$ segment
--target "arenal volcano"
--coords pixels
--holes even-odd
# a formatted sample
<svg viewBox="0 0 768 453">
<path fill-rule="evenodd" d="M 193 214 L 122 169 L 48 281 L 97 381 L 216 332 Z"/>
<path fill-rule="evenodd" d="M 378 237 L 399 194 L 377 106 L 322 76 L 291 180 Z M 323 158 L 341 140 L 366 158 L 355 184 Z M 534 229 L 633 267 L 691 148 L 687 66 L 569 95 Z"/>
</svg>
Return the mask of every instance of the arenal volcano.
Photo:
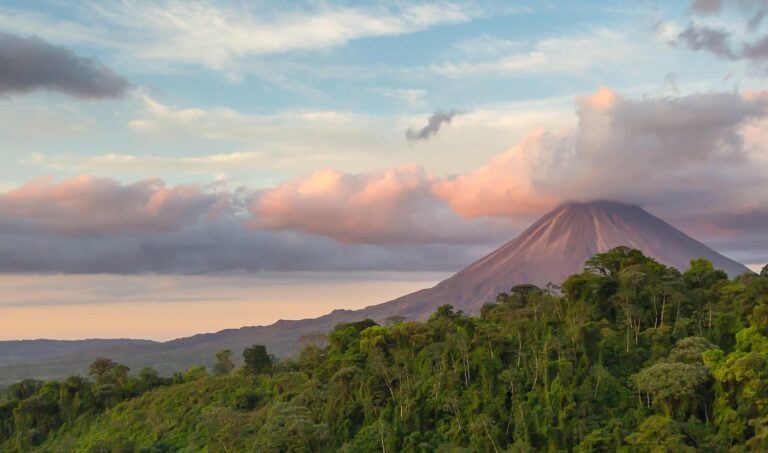
<svg viewBox="0 0 768 453">
<path fill-rule="evenodd" d="M 732 276 L 751 271 L 744 266 L 723 256 L 639 207 L 614 202 L 568 203 L 547 214 L 513 240 L 432 288 L 422 290 L 391 301 L 358 310 L 338 310 L 319 318 L 278 322 L 268 326 L 255 326 L 197 335 L 161 343 L 114 345 L 99 345 L 98 353 L 137 369 L 143 366 L 152 366 L 165 375 L 205 361 L 211 361 L 217 351 L 227 348 L 239 355 L 244 348 L 253 344 L 264 344 L 274 355 L 283 356 L 295 353 L 302 337 L 309 334 L 326 333 L 339 323 L 370 318 L 380 322 L 393 315 L 402 316 L 409 319 L 425 319 L 441 304 L 450 304 L 466 313 L 477 314 L 484 303 L 494 301 L 497 294 L 521 283 L 544 285 L 550 282 L 559 284 L 569 275 L 582 271 L 585 262 L 595 254 L 620 246 L 635 248 L 665 264 L 685 271 L 692 258 L 704 257 Z M 91 347 L 55 357 L 51 356 L 5 363 L 0 353 L 0 381 L 11 382 L 25 377 L 54 378 L 83 372 L 93 360 L 95 350 Z"/>
<path fill-rule="evenodd" d="M 567 203 L 548 213 L 513 240 L 432 288 L 404 296 L 393 301 L 373 308 L 394 308 L 397 314 L 421 319 L 439 305 L 448 303 L 468 313 L 477 313 L 484 303 L 495 300 L 496 295 L 519 283 L 531 283 L 542 286 L 550 282 L 559 284 L 571 274 L 581 272 L 586 261 L 597 253 L 604 252 L 618 246 L 626 246 L 637 249 L 664 264 L 682 270 L 688 269 L 690 259 L 702 257 L 712 261 L 715 267 L 723 270 L 732 277 L 749 271 L 745 266 L 722 255 L 637 206 L 608 201 L 599 201 L 590 203 Z"/>
</svg>

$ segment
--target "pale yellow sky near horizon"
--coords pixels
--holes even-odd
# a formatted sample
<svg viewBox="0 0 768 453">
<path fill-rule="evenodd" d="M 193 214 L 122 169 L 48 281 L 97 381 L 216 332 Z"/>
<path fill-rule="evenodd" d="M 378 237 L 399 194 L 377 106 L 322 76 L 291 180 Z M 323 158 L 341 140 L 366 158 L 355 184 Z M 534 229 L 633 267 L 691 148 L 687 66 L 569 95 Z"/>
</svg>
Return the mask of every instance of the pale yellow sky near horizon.
<svg viewBox="0 0 768 453">
<path fill-rule="evenodd" d="M 451 274 L 430 272 L 382 272 L 298 273 L 263 273 L 252 275 L 171 276 L 165 275 L 57 275 L 12 274 L 0 275 L 0 341 L 26 339 L 142 338 L 163 341 L 196 334 L 252 325 L 267 325 L 282 319 L 299 319 L 317 317 L 338 309 L 357 309 L 384 302 L 414 291 L 432 286 Z M 752 270 L 759 272 L 763 264 L 749 264 Z"/>
<path fill-rule="evenodd" d="M 323 273 L 310 276 L 299 272 L 295 275 L 279 274 L 223 276 L 97 275 L 0 275 L 0 340 L 36 339 L 131 338 L 165 340 L 202 333 L 253 325 L 268 325 L 280 319 L 298 319 L 316 317 L 338 309 L 354 309 L 388 301 L 404 294 L 432 286 L 447 275 L 442 273 L 355 272 L 343 274 Z"/>
</svg>

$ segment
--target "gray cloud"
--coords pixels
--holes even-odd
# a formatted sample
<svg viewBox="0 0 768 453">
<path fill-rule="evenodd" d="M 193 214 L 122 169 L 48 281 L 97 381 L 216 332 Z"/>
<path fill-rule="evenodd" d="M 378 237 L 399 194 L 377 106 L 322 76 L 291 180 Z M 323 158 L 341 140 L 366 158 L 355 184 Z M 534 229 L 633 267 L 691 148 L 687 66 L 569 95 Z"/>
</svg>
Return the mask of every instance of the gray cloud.
<svg viewBox="0 0 768 453">
<path fill-rule="evenodd" d="M 343 244 L 331 239 L 286 231 L 268 232 L 247 231 L 238 223 L 231 220 L 191 227 L 168 233 L 120 234 L 105 236 L 76 237 L 25 231 L 4 231 L 0 226 L 0 272 L 97 274 L 104 273 L 129 274 L 153 273 L 170 274 L 208 274 L 233 271 L 360 271 L 371 270 L 394 271 L 454 271 L 491 250 L 489 245 L 389 245 Z"/>
<path fill-rule="evenodd" d="M 468 227 L 459 229 L 455 227 L 457 216 L 443 204 L 437 212 L 432 212 L 439 202 L 418 197 L 419 204 L 409 211 L 398 210 L 405 215 L 418 215 L 420 220 L 433 226 L 430 237 L 413 220 L 406 223 L 409 228 L 398 226 L 389 231 L 376 230 L 366 238 L 377 243 L 340 243 L 330 234 L 324 236 L 287 228 L 267 231 L 254 231 L 245 225 L 254 218 L 247 213 L 244 199 L 257 196 L 248 189 L 234 193 L 222 191 L 209 192 L 194 186 L 168 186 L 158 179 L 148 179 L 130 184 L 121 184 L 112 179 L 81 176 L 56 183 L 48 179 L 35 180 L 8 192 L 0 194 L 0 272 L 79 273 L 109 273 L 126 274 L 149 273 L 180 274 L 204 274 L 233 271 L 354 271 L 361 270 L 444 271 L 455 270 L 479 257 L 501 238 L 490 233 L 484 236 Z M 400 240 L 384 241 L 376 235 L 395 235 Z M 451 226 L 435 229 L 434 225 L 444 226 L 453 217 Z M 368 220 L 372 217 L 375 206 L 370 208 Z"/>
<path fill-rule="evenodd" d="M 767 73 L 768 71 L 768 34 L 760 36 L 754 39 L 744 39 L 732 45 L 732 38 L 740 34 L 729 30 L 690 23 L 686 29 L 677 36 L 676 43 L 681 44 L 694 51 L 705 51 L 724 59 L 748 61 Z M 749 33 L 754 33 L 758 31 L 768 13 L 768 4 L 763 0 L 694 0 L 691 5 L 691 9 L 695 14 L 704 15 L 718 14 L 729 6 L 745 16 L 743 28 Z"/>
<path fill-rule="evenodd" d="M 443 124 L 450 124 L 453 118 L 462 112 L 454 110 L 447 112 L 437 111 L 429 118 L 426 126 L 418 130 L 409 127 L 405 132 L 405 136 L 409 141 L 426 140 L 438 133 Z"/>
<path fill-rule="evenodd" d="M 759 28 L 767 14 L 768 14 L 768 10 L 763 9 L 754 13 L 753 15 L 749 20 L 747 24 L 747 28 L 750 32 L 754 32 Z"/>
<path fill-rule="evenodd" d="M 730 33 L 723 30 L 702 26 L 698 26 L 692 23 L 678 35 L 678 39 L 690 49 L 696 51 L 704 50 L 722 58 L 731 59 L 737 58 L 735 54 L 732 50 L 730 44 Z"/>
<path fill-rule="evenodd" d="M 764 61 L 768 60 L 768 35 L 753 43 L 749 43 L 745 45 L 744 52 L 744 56 L 750 59 L 760 61 Z"/>
<path fill-rule="evenodd" d="M 55 46 L 37 37 L 24 37 L 0 31 L 0 93 L 23 93 L 39 90 L 57 91 L 72 96 L 85 99 L 121 98 L 130 86 L 126 79 L 118 75 L 92 58 L 82 57 L 63 47 Z"/>
<path fill-rule="evenodd" d="M 701 14 L 705 14 L 717 12 L 721 10 L 723 6 L 723 0 L 693 0 L 691 5 L 691 9 L 695 12 Z"/>
<path fill-rule="evenodd" d="M 756 10 L 765 11 L 766 5 L 765 0 L 692 0 L 690 7 L 693 13 L 704 15 L 718 13 L 727 7 L 734 7 L 740 10 L 748 12 Z"/>
</svg>

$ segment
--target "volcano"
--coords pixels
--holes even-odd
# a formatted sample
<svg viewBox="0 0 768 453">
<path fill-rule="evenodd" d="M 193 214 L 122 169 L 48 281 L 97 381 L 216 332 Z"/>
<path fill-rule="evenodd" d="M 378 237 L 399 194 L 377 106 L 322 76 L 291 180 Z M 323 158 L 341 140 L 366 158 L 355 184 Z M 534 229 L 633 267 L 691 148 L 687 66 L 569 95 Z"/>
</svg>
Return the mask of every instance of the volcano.
<svg viewBox="0 0 768 453">
<path fill-rule="evenodd" d="M 420 291 L 372 308 L 384 309 L 407 318 L 423 319 L 441 304 L 449 304 L 468 313 L 477 314 L 484 303 L 494 301 L 498 292 L 507 291 L 515 284 L 532 283 L 541 286 L 551 283 L 559 284 L 570 275 L 581 272 L 586 261 L 597 253 L 605 252 L 615 247 L 626 246 L 636 249 L 664 264 L 684 271 L 692 258 L 705 258 L 732 277 L 751 271 L 743 265 L 722 255 L 637 206 L 608 201 L 598 201 L 590 203 L 567 203 L 548 213 L 513 240 L 430 289 Z"/>
<path fill-rule="evenodd" d="M 268 326 L 255 326 L 231 329 L 159 343 L 112 345 L 91 345 L 87 348 L 62 355 L 42 354 L 22 360 L 23 353 L 14 354 L 23 344 L 11 344 L 10 356 L 2 354 L 3 346 L 0 341 L 0 385 L 27 377 L 44 378 L 60 378 L 73 374 L 82 374 L 93 360 L 96 346 L 100 355 L 109 357 L 134 369 L 150 365 L 165 375 L 204 362 L 211 362 L 217 351 L 230 348 L 238 356 L 245 347 L 255 344 L 264 344 L 276 356 L 287 356 L 295 353 L 303 336 L 328 333 L 337 323 L 356 321 L 368 318 L 381 322 L 390 316 L 402 316 L 408 319 L 425 319 L 441 305 L 450 304 L 466 313 L 477 314 L 484 303 L 495 301 L 497 294 L 521 283 L 544 285 L 550 282 L 559 284 L 568 276 L 582 271 L 586 261 L 596 254 L 622 245 L 638 249 L 662 263 L 683 270 L 687 269 L 690 259 L 702 257 L 712 261 L 715 267 L 726 271 L 731 277 L 750 271 L 744 266 L 720 254 L 637 206 L 603 201 L 590 203 L 571 203 L 563 205 L 547 214 L 514 239 L 434 287 L 403 296 L 394 300 L 359 310 L 337 310 L 319 318 L 289 321 L 283 320 Z"/>
</svg>

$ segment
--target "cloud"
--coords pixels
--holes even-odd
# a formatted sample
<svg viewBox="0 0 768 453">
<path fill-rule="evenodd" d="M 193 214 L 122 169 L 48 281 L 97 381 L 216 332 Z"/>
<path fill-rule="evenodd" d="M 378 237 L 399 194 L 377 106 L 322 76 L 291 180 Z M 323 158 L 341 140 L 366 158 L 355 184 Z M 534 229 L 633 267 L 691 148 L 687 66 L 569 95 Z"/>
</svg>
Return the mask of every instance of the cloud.
<svg viewBox="0 0 768 453">
<path fill-rule="evenodd" d="M 255 151 L 243 151 L 239 152 L 222 153 L 194 156 L 135 155 L 131 154 L 109 154 L 81 157 L 76 157 L 72 155 L 46 155 L 39 153 L 33 153 L 25 163 L 33 164 L 55 170 L 89 172 L 101 173 L 118 171 L 145 172 L 175 171 L 190 174 L 223 174 L 230 171 L 248 168 L 252 171 L 255 167 L 263 165 L 266 159 L 264 153 Z"/>
<path fill-rule="evenodd" d="M 718 29 L 690 24 L 685 30 L 678 35 L 678 40 L 685 44 L 688 48 L 695 51 L 704 50 L 709 52 L 717 56 L 728 59 L 732 59 L 737 58 L 730 45 L 730 33 Z"/>
<path fill-rule="evenodd" d="M 523 141 L 474 169 L 445 177 L 415 165 L 352 173 L 326 169 L 267 188 L 246 188 L 235 193 L 192 186 L 169 186 L 154 178 L 130 184 L 84 176 L 60 182 L 39 179 L 0 195 L 0 271 L 209 273 L 236 270 L 445 270 L 510 238 L 533 219 L 562 202 L 608 199 L 639 204 L 728 252 L 733 249 L 754 263 L 766 258 L 764 224 L 768 191 L 768 92 L 695 93 L 682 96 L 629 98 L 605 87 L 575 100 L 576 126 L 560 130 L 533 129 Z"/>
<path fill-rule="evenodd" d="M 462 219 L 446 204 L 431 193 L 436 178 L 419 166 L 411 165 L 383 171 L 357 174 L 343 173 L 329 169 L 319 171 L 308 177 L 292 180 L 274 188 L 260 191 L 254 196 L 250 204 L 253 220 L 250 225 L 258 229 L 282 230 L 287 229 L 330 237 L 343 242 L 384 244 L 453 243 L 480 243 L 494 230 L 488 222 L 475 222 Z"/>
<path fill-rule="evenodd" d="M 168 105 L 148 96 L 143 96 L 143 107 L 126 125 L 136 133 L 174 144 L 176 149 L 196 149 L 201 153 L 210 148 L 223 150 L 213 155 L 185 156 L 177 161 L 179 168 L 185 171 L 197 169 L 224 172 L 254 173 L 261 172 L 258 179 L 267 178 L 269 184 L 273 184 L 284 178 L 309 173 L 319 168 L 342 165 L 351 170 L 367 170 L 392 165 L 395 146 L 401 146 L 400 154 L 405 157 L 409 152 L 396 135 L 402 126 L 388 117 L 347 111 L 321 110 L 290 110 L 269 114 L 248 113 L 224 107 L 197 108 Z M 163 154 L 158 160 L 148 156 L 140 156 L 130 164 L 134 167 L 145 164 L 147 173 L 154 174 L 155 165 L 173 161 L 174 157 Z M 85 170 L 101 168 L 97 162 L 79 159 Z M 239 160 L 242 165 L 237 168 L 224 164 L 225 160 L 234 161 Z M 207 167 L 198 159 L 210 160 L 215 158 L 219 161 Z M 128 162 L 122 162 L 117 169 L 127 168 Z M 226 152 L 233 149 L 244 150 L 238 153 Z M 102 155 L 101 160 L 110 159 Z"/>
<path fill-rule="evenodd" d="M 416 107 L 422 105 L 426 96 L 427 91 L 423 89 L 375 89 L 374 92 L 386 97 L 402 100 L 412 107 Z"/>
<path fill-rule="evenodd" d="M 723 0 L 693 0 L 691 5 L 691 9 L 695 12 L 701 14 L 707 14 L 717 12 L 721 10 L 723 6 Z"/>
<path fill-rule="evenodd" d="M 768 35 L 755 42 L 745 44 L 743 53 L 744 57 L 752 60 L 759 61 L 768 61 Z"/>
<path fill-rule="evenodd" d="M 456 269 L 487 251 L 487 229 L 471 229 L 469 221 L 463 221 L 443 204 L 442 214 L 434 209 L 439 200 L 418 198 L 419 187 L 428 192 L 428 176 L 418 169 L 403 169 L 399 172 L 385 172 L 379 177 L 367 175 L 347 185 L 347 190 L 362 189 L 347 198 L 348 205 L 325 202 L 311 212 L 321 215 L 338 214 L 350 217 L 337 219 L 339 227 L 314 231 L 311 225 L 301 225 L 296 213 L 274 211 L 274 200 L 282 195 L 274 191 L 253 199 L 254 216 L 248 213 L 243 200 L 252 197 L 247 189 L 240 192 L 207 191 L 190 185 L 169 186 L 159 179 L 149 179 L 125 185 L 112 179 L 83 176 L 58 182 L 48 179 L 35 180 L 0 195 L 0 272 L 85 273 L 139 273 L 204 274 L 235 271 L 357 271 L 362 270 L 443 271 Z M 311 196 L 314 190 L 323 192 L 322 175 L 304 184 L 300 196 Z M 298 200 L 293 200 L 293 208 L 307 208 Z M 257 216 L 257 207 L 265 209 L 265 214 Z M 279 190 L 290 192 L 287 185 Z M 347 237 L 349 244 L 338 241 Z M 390 212 L 379 211 L 389 206 Z M 394 219 L 402 214 L 408 218 Z"/>
<path fill-rule="evenodd" d="M 178 230 L 164 232 L 120 233 L 93 235 L 68 235 L 8 227 L 0 222 L 0 272 L 94 274 L 106 273 L 125 274 L 157 273 L 164 274 L 212 274 L 237 271 L 253 272 L 260 271 L 363 271 L 370 270 L 393 271 L 453 271 L 485 253 L 491 248 L 487 245 L 420 244 L 344 244 L 328 238 L 288 231 L 256 231 L 244 229 L 240 220 L 224 217 L 216 221 L 184 226 Z"/>
<path fill-rule="evenodd" d="M 761 0 L 694 0 L 691 6 L 692 13 L 702 16 L 711 16 L 705 20 L 714 21 L 718 18 L 711 18 L 725 13 L 726 9 L 735 9 L 739 19 L 736 26 L 732 22 L 721 22 L 716 26 L 703 24 L 698 21 L 690 23 L 687 28 L 672 40 L 672 44 L 681 44 L 693 51 L 705 51 L 724 59 L 736 61 L 745 61 L 762 71 L 768 72 L 768 34 L 754 37 L 755 33 L 759 32 L 764 19 L 768 13 L 768 4 Z"/>
<path fill-rule="evenodd" d="M 543 130 L 534 131 L 522 143 L 499 155 L 477 170 L 436 181 L 436 193 L 451 204 L 460 214 L 472 217 L 491 215 L 512 215 L 545 209 L 568 199 L 592 200 L 605 198 L 647 204 L 657 204 L 677 193 L 685 193 L 687 202 L 710 203 L 719 197 L 742 201 L 765 195 L 766 168 L 745 144 L 745 128 L 768 115 L 768 97 L 764 94 L 705 93 L 676 97 L 628 99 L 605 87 L 596 93 L 577 100 L 578 127 L 574 131 L 562 133 Z"/>
<path fill-rule="evenodd" d="M 381 172 L 351 174 L 328 169 L 259 193 L 250 207 L 259 228 L 288 229 L 332 237 L 347 242 L 399 242 L 437 240 L 441 234 L 451 233 L 440 240 L 466 241 L 475 240 L 468 227 L 493 229 L 493 224 L 471 224 L 448 214 L 457 214 L 465 219 L 530 218 L 569 200 L 614 199 L 653 207 L 671 219 L 680 218 L 680 212 L 708 213 L 713 205 L 745 206 L 768 195 L 768 149 L 764 146 L 761 124 L 768 119 L 768 93 L 700 93 L 682 96 L 630 99 L 604 87 L 593 94 L 576 99 L 577 128 L 565 131 L 533 130 L 523 141 L 472 171 L 444 177 L 429 174 L 420 167 L 405 167 Z M 446 211 L 443 203 L 450 205 L 453 211 Z"/>
<path fill-rule="evenodd" d="M 152 273 L 173 274 L 211 274 L 236 271 L 360 271 L 371 270 L 394 271 L 453 271 L 489 251 L 489 246 L 438 244 L 416 245 L 396 245 L 342 244 L 332 239 L 284 231 L 245 231 L 239 223 L 216 222 L 205 226 L 187 227 L 179 231 L 162 234 L 126 234 L 86 237 L 49 234 L 0 228 L 0 272 L 70 273 L 75 274 L 109 273 L 126 274 Z"/>
<path fill-rule="evenodd" d="M 205 140 L 250 144 L 270 145 L 270 147 L 281 147 L 280 151 L 287 151 L 286 144 L 294 150 L 303 149 L 316 149 L 318 142 L 326 142 L 336 145 L 347 146 L 346 139 L 360 136 L 362 125 L 377 121 L 376 117 L 333 110 L 321 111 L 301 110 L 287 111 L 269 115 L 249 114 L 224 107 L 214 107 L 205 109 L 177 107 L 164 104 L 154 98 L 142 95 L 143 110 L 127 124 L 129 128 L 138 133 L 174 138 L 183 135 Z"/>
<path fill-rule="evenodd" d="M 701 14 L 705 15 L 722 12 L 727 7 L 734 7 L 739 10 L 750 12 L 755 10 L 764 11 L 766 6 L 764 0 L 693 0 L 690 6 L 691 11 L 696 14 Z"/>
<path fill-rule="evenodd" d="M 447 112 L 439 111 L 430 116 L 426 126 L 418 130 L 409 127 L 405 132 L 405 135 L 408 141 L 427 140 L 439 132 L 443 124 L 450 124 L 453 118 L 461 113 L 460 111 L 452 110 Z"/>
<path fill-rule="evenodd" d="M 593 71 L 605 67 L 606 61 L 616 66 L 624 62 L 636 65 L 650 54 L 657 55 L 658 49 L 650 47 L 627 31 L 598 28 L 584 33 L 549 37 L 528 43 L 518 43 L 487 36 L 470 39 L 459 44 L 461 58 L 450 59 L 408 72 L 423 76 L 428 75 L 453 78 L 476 77 L 491 77 L 540 74 L 590 75 Z"/>
<path fill-rule="evenodd" d="M 124 186 L 113 179 L 80 176 L 56 183 L 49 178 L 35 180 L 0 195 L 0 219 L 7 226 L 67 235 L 99 235 L 121 233 L 164 232 L 178 230 L 187 224 L 191 224 L 223 214 L 230 209 L 228 195 L 223 193 L 205 193 L 195 186 L 183 185 L 168 187 L 160 179 L 148 179 Z"/>
<path fill-rule="evenodd" d="M 350 6 L 310 3 L 306 10 L 265 3 L 243 2 L 225 4 L 210 2 L 188 2 L 167 0 L 156 2 L 84 2 L 77 5 L 96 25 L 87 29 L 71 23 L 12 9 L 0 10 L 0 24 L 28 33 L 37 30 L 75 42 L 95 43 L 118 50 L 134 59 L 175 64 L 196 64 L 220 71 L 230 71 L 249 58 L 296 52 L 318 51 L 346 45 L 350 42 L 364 38 L 394 36 L 419 32 L 436 26 L 469 22 L 481 14 L 480 8 L 470 5 L 440 1 L 409 4 Z"/>
<path fill-rule="evenodd" d="M 119 98 L 125 95 L 130 85 L 125 79 L 93 59 L 82 57 L 63 47 L 53 45 L 37 37 L 24 37 L 0 31 L 0 94 L 25 93 L 38 90 L 56 91 L 72 96 L 85 99 Z"/>
</svg>

